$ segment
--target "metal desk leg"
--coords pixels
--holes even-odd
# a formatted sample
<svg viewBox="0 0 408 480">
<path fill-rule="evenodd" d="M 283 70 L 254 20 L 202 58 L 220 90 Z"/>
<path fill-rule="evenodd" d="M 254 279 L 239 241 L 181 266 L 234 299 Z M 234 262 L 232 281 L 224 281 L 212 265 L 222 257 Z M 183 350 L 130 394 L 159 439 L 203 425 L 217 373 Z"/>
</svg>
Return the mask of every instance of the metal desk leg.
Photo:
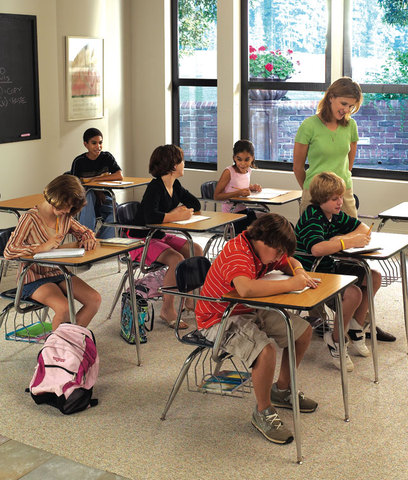
<svg viewBox="0 0 408 480">
<path fill-rule="evenodd" d="M 384 226 L 387 220 L 389 219 L 386 218 L 382 218 L 377 228 L 377 232 L 380 232 Z"/>
<path fill-rule="evenodd" d="M 297 454 L 297 463 L 302 465 L 303 459 L 301 449 L 301 429 L 300 422 L 299 399 L 297 385 L 296 359 L 295 356 L 295 345 L 292 322 L 287 312 L 283 310 L 276 310 L 281 314 L 285 321 L 288 340 L 288 351 L 290 375 L 290 380 L 293 411 L 294 431 Z"/>
<path fill-rule="evenodd" d="M 376 326 L 374 304 L 374 295 L 373 290 L 372 275 L 371 270 L 369 266 L 365 260 L 361 260 L 359 263 L 364 267 L 366 274 L 367 289 L 368 305 L 368 309 L 370 321 L 371 340 L 372 352 L 374 371 L 375 378 L 374 379 L 374 383 L 379 384 L 378 365 L 378 345 L 376 331 Z"/>
<path fill-rule="evenodd" d="M 407 277 L 406 258 L 405 251 L 402 250 L 400 253 L 401 273 L 402 294 L 403 298 L 404 314 L 405 328 L 407 343 L 408 345 L 408 292 Z"/>
<path fill-rule="evenodd" d="M 140 366 L 141 364 L 140 345 L 139 328 L 137 307 L 135 289 L 133 271 L 132 264 L 132 260 L 128 252 L 125 258 L 127 263 L 128 277 L 130 293 L 131 304 L 132 314 L 134 320 L 135 330 L 135 342 L 137 357 L 137 365 Z"/>
<path fill-rule="evenodd" d="M 71 272 L 64 266 L 60 266 L 59 268 L 62 272 L 64 275 L 66 282 L 67 294 L 67 298 L 69 309 L 70 322 L 73 324 L 76 324 L 76 315 L 74 303 L 74 299 L 72 283 Z"/>
<path fill-rule="evenodd" d="M 345 415 L 344 421 L 349 423 L 349 414 L 348 391 L 348 376 L 346 366 L 345 343 L 345 336 L 343 318 L 342 298 L 341 293 L 336 295 L 336 309 L 338 322 L 339 336 L 340 360 L 341 378 L 343 399 Z"/>
</svg>

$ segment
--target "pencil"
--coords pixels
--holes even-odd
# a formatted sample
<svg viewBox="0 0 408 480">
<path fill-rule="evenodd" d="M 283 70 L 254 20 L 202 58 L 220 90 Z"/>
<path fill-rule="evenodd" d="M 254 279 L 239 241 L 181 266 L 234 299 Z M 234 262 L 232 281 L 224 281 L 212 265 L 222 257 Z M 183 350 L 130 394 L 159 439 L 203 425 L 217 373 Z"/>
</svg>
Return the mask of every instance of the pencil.
<svg viewBox="0 0 408 480">
<path fill-rule="evenodd" d="M 58 215 L 56 218 L 56 232 L 58 235 Z"/>
<path fill-rule="evenodd" d="M 295 276 L 295 271 L 290 261 L 289 257 L 287 257 L 287 261 L 289 265 L 292 272 L 293 276 Z"/>
<path fill-rule="evenodd" d="M 372 229 L 374 225 L 374 222 L 373 222 L 370 227 L 369 230 L 368 234 L 371 234 Z"/>
</svg>

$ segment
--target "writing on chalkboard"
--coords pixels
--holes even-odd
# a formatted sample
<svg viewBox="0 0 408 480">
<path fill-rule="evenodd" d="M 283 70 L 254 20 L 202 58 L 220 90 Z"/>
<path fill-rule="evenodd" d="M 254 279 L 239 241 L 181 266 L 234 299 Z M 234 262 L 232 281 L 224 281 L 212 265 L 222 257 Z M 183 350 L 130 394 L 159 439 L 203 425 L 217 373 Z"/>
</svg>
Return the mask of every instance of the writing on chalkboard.
<svg viewBox="0 0 408 480">
<path fill-rule="evenodd" d="M 27 103 L 27 98 L 23 95 L 23 87 L 12 86 L 13 82 L 7 72 L 6 68 L 0 66 L 0 108 L 6 108 L 10 105 L 25 104 Z"/>
<path fill-rule="evenodd" d="M 30 140 L 41 138 L 40 130 L 37 43 L 36 16 L 8 14 L 0 13 L 0 139 L 0 143 Z"/>
</svg>

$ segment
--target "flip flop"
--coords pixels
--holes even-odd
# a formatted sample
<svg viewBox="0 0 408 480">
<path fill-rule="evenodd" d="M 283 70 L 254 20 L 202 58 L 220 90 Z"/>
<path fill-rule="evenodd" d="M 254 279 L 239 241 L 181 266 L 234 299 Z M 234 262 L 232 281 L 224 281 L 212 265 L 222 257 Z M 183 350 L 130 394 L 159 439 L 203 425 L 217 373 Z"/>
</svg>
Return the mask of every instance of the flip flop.
<svg viewBox="0 0 408 480">
<path fill-rule="evenodd" d="M 176 320 L 174 320 L 170 322 L 166 320 L 166 319 L 160 316 L 160 317 L 169 328 L 174 329 L 175 329 L 176 325 Z M 185 322 L 181 320 L 179 325 L 179 329 L 188 329 L 189 327 L 189 325 L 185 323 Z"/>
</svg>

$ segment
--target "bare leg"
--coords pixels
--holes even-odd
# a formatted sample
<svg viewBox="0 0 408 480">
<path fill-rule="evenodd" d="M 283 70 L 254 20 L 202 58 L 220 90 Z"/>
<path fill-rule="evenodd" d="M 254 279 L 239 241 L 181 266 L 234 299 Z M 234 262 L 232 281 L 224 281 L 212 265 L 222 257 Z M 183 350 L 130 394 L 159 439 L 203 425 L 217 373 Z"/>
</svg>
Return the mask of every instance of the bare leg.
<svg viewBox="0 0 408 480">
<path fill-rule="evenodd" d="M 309 347 L 313 331 L 311 326 L 309 325 L 305 331 L 295 342 L 296 368 L 298 367 L 308 347 Z M 278 380 L 277 381 L 277 385 L 280 390 L 285 390 L 289 388 L 290 380 L 289 358 L 288 353 L 288 348 L 284 348 L 282 355 L 281 366 Z"/>
<path fill-rule="evenodd" d="M 76 320 L 77 324 L 86 327 L 98 311 L 101 303 L 101 295 L 80 278 L 73 276 L 72 279 L 72 286 L 74 298 L 80 302 L 83 306 L 76 313 Z M 58 285 L 66 296 L 67 291 L 65 281 Z"/>
<path fill-rule="evenodd" d="M 270 394 L 272 386 L 276 362 L 276 351 L 272 344 L 267 344 L 258 356 L 252 368 L 252 381 L 257 404 L 258 411 L 262 411 L 271 406 Z"/>
<path fill-rule="evenodd" d="M 348 325 L 356 310 L 361 303 L 362 299 L 362 293 L 359 287 L 352 285 L 345 290 L 342 303 L 343 309 L 343 317 L 344 329 L 346 333 L 348 330 Z M 336 315 L 334 324 L 333 335 L 333 340 L 337 343 L 339 342 L 338 321 L 337 315 Z"/>
<path fill-rule="evenodd" d="M 52 327 L 54 331 L 60 323 L 66 322 L 70 322 L 69 313 L 69 309 L 67 299 L 59 286 L 54 283 L 48 283 L 39 287 L 31 296 L 32 299 L 50 307 L 54 312 L 55 314 L 52 321 Z"/>
</svg>

